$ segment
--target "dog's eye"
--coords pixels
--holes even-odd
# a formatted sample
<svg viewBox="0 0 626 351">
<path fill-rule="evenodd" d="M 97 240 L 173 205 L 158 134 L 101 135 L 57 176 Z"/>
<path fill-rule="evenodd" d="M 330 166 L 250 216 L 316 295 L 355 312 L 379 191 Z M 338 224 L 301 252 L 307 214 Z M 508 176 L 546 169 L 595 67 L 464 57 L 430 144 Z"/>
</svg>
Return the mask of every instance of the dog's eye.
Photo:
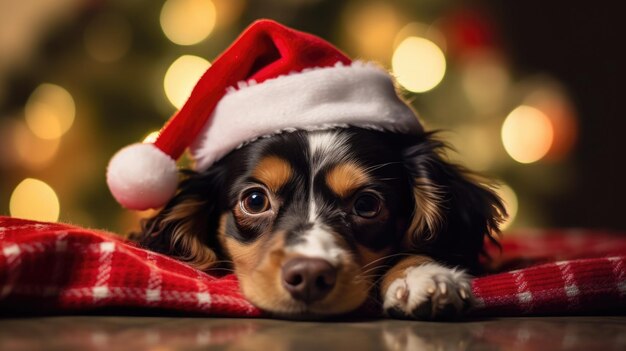
<svg viewBox="0 0 626 351">
<path fill-rule="evenodd" d="M 372 218 L 376 216 L 380 212 L 381 206 L 381 200 L 373 194 L 363 194 L 358 197 L 354 203 L 354 211 L 358 216 L 366 218 Z"/>
<path fill-rule="evenodd" d="M 244 211 L 250 214 L 259 214 L 268 211 L 270 208 L 270 203 L 269 199 L 267 195 L 263 189 L 252 189 L 245 194 L 241 201 L 241 205 Z"/>
</svg>

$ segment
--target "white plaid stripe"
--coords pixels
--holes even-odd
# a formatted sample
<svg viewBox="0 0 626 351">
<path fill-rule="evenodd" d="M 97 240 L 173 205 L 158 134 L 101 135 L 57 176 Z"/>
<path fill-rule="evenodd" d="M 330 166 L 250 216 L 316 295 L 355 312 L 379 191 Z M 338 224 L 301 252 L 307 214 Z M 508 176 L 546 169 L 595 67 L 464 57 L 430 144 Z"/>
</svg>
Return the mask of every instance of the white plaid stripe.
<svg viewBox="0 0 626 351">
<path fill-rule="evenodd" d="M 529 304 L 532 302 L 533 298 L 532 294 L 530 291 L 526 291 L 517 294 L 518 301 L 523 304 Z"/>
<path fill-rule="evenodd" d="M 519 304 L 522 309 L 524 313 L 528 313 L 532 310 L 533 304 L 533 296 L 531 292 L 528 288 L 528 284 L 524 276 L 523 271 L 516 271 L 513 275 L 515 279 L 515 283 L 518 288 L 517 297 Z"/>
<path fill-rule="evenodd" d="M 3 246 L 0 252 L 3 256 L 5 256 L 8 274 L 8 277 L 4 285 L 0 291 L 0 300 L 10 295 L 13 290 L 18 279 L 21 273 L 21 268 L 22 258 L 21 256 L 22 250 L 18 244 L 14 243 L 8 243 L 7 245 Z"/>
<path fill-rule="evenodd" d="M 610 257 L 606 259 L 611 263 L 613 267 L 613 271 L 617 284 L 617 289 L 621 297 L 626 296 L 626 269 L 623 257 Z"/>
<path fill-rule="evenodd" d="M 205 304 L 210 304 L 211 302 L 211 297 L 209 293 L 203 292 L 205 293 L 197 293 L 196 296 L 197 300 L 200 305 Z"/>
<path fill-rule="evenodd" d="M 94 286 L 92 290 L 92 295 L 95 301 L 96 300 L 103 299 L 109 297 L 109 288 L 106 286 Z"/>
<path fill-rule="evenodd" d="M 562 262 L 557 262 L 556 264 L 560 271 L 564 282 L 564 292 L 567 297 L 568 301 L 568 309 L 575 309 L 580 303 L 580 296 L 579 298 L 580 291 L 576 283 L 575 277 L 570 264 L 566 261 Z"/>
<path fill-rule="evenodd" d="M 2 252 L 5 257 L 7 257 L 8 262 L 9 261 L 20 254 L 21 252 L 20 247 L 16 244 L 11 244 L 4 247 L 3 248 Z"/>
<path fill-rule="evenodd" d="M 149 274 L 148 285 L 146 291 L 146 301 L 150 303 L 154 303 L 161 300 L 161 290 L 162 278 L 157 265 L 157 261 L 155 256 L 153 252 L 148 252 L 147 255 L 148 264 L 150 272 Z"/>
<path fill-rule="evenodd" d="M 160 301 L 161 299 L 161 290 L 159 289 L 146 289 L 145 297 L 147 302 L 150 303 L 155 303 Z"/>
<path fill-rule="evenodd" d="M 198 305 L 207 308 L 211 305 L 211 297 L 208 291 L 208 287 L 204 282 L 205 275 L 200 271 L 196 271 L 196 284 L 198 291 L 196 295 Z"/>
<path fill-rule="evenodd" d="M 100 251 L 98 272 L 95 285 L 92 291 L 94 301 L 100 300 L 109 297 L 109 289 L 106 284 L 110 278 L 112 267 L 112 260 L 113 254 L 115 250 L 115 242 L 101 242 L 99 245 Z"/>
</svg>

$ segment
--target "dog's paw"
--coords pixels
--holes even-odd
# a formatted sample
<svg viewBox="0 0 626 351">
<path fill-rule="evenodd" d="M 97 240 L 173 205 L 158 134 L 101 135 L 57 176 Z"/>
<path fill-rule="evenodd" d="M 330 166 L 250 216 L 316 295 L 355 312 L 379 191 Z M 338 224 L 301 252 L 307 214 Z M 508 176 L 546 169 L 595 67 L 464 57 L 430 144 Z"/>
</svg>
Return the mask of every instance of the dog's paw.
<svg viewBox="0 0 626 351">
<path fill-rule="evenodd" d="M 463 315 L 471 306 L 473 299 L 471 292 L 470 278 L 464 271 L 445 267 L 432 263 L 426 264 L 406 269 L 402 277 L 394 280 L 383 294 L 383 307 L 386 314 L 394 318 L 428 320 L 448 320 L 457 318 Z"/>
</svg>

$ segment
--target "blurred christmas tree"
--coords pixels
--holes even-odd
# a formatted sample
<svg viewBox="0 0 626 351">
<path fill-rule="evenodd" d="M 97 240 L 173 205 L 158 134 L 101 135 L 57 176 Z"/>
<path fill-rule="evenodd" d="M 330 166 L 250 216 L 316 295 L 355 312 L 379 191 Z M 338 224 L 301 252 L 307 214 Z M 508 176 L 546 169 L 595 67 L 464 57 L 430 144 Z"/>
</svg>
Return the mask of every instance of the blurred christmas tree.
<svg viewBox="0 0 626 351">
<path fill-rule="evenodd" d="M 364 1 L 279 0 L 263 1 L 227 0 L 107 1 L 0 1 L 0 42 L 0 52 L 10 52 L 0 62 L 0 213 L 45 220 L 58 220 L 121 232 L 134 228 L 141 213 L 122 211 L 109 194 L 104 181 L 106 163 L 115 150 L 134 141 L 152 138 L 160 126 L 183 104 L 194 84 L 210 63 L 253 19 L 267 17 L 326 38 L 353 57 L 380 62 L 395 74 L 399 84 L 429 129 L 443 129 L 441 136 L 456 149 L 448 157 L 501 182 L 499 190 L 512 216 L 510 224 L 517 226 L 550 225 L 541 199 L 557 196 L 575 185 L 568 183 L 569 154 L 576 140 L 577 120 L 566 94 L 556 81 L 544 76 L 531 77 L 519 76 L 511 65 L 503 39 L 488 12 L 476 4 L 447 1 Z"/>
</svg>

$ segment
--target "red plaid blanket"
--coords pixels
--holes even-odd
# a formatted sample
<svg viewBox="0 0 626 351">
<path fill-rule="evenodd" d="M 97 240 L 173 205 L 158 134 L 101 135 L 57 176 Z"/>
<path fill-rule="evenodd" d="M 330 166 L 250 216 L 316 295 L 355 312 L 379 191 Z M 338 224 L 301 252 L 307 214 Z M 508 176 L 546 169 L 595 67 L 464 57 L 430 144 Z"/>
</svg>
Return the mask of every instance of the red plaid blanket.
<svg viewBox="0 0 626 351">
<path fill-rule="evenodd" d="M 41 223 L 0 216 L 0 312 L 25 313 L 73 313 L 103 308 L 144 309 L 199 313 L 207 315 L 249 317 L 260 316 L 261 312 L 243 298 L 239 291 L 235 276 L 213 277 L 167 257 L 144 250 L 112 234 L 58 223 Z M 496 261 L 503 267 L 519 264 L 522 258 L 533 262 L 552 261 L 527 268 L 480 277 L 473 281 L 473 290 L 478 302 L 475 314 L 484 316 L 534 314 L 618 313 L 626 308 L 626 237 L 606 232 L 554 231 L 536 235 L 508 235 L 503 242 L 504 254 Z"/>
</svg>

